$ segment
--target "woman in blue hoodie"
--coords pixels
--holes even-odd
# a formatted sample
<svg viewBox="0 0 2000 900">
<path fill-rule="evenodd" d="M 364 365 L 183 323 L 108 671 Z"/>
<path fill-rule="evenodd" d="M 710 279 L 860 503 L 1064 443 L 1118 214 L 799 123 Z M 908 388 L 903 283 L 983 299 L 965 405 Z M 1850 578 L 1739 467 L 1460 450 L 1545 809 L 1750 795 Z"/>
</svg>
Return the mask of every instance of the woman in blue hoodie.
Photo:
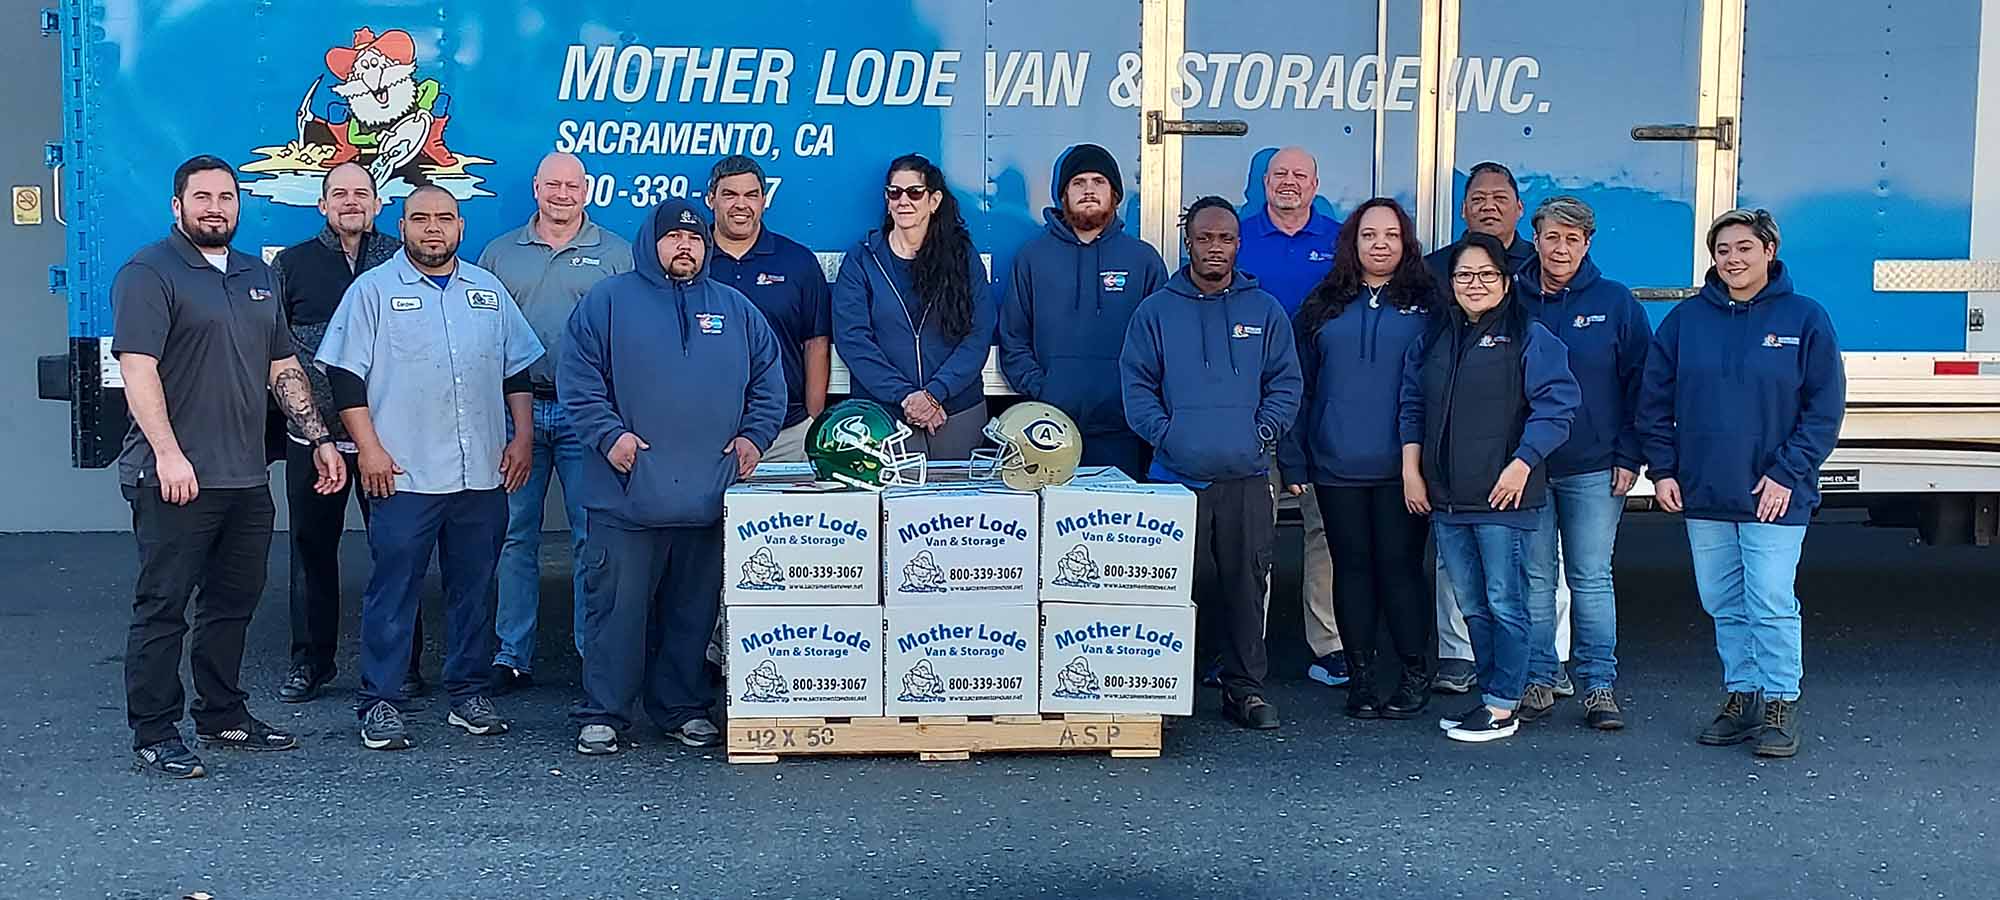
<svg viewBox="0 0 2000 900">
<path fill-rule="evenodd" d="M 1566 441 L 1581 396 L 1563 344 L 1512 295 L 1504 247 L 1490 235 L 1472 233 L 1455 245 L 1449 259 L 1454 305 L 1435 314 L 1433 324 L 1407 351 L 1398 404 L 1405 504 L 1412 514 L 1431 513 L 1436 542 L 1469 629 L 1482 697 L 1478 707 L 1439 720 L 1449 738 L 1484 743 L 1515 734 L 1530 650 L 1526 562 L 1529 537 L 1536 530 L 1548 492 L 1545 460 Z"/>
<path fill-rule="evenodd" d="M 1685 515 L 1697 584 L 1704 608 L 1713 617 L 1727 696 L 1713 722 L 1697 739 L 1704 745 L 1728 745 L 1754 739 L 1758 756 L 1791 757 L 1799 747 L 1797 708 L 1802 676 L 1801 618 L 1794 582 L 1808 521 L 1819 503 L 1818 470 L 1834 449 L 1844 414 L 1845 382 L 1838 342 L 1828 315 L 1817 302 L 1796 292 L 1778 255 L 1779 228 L 1766 211 L 1733 210 L 1719 217 L 1707 232 L 1713 263 L 1699 297 L 1680 303 L 1659 325 L 1645 372 L 1638 417 L 1650 476 L 1661 508 Z"/>
<path fill-rule="evenodd" d="M 1624 727 L 1616 699 L 1616 605 L 1612 569 L 1614 545 L 1625 501 L 1641 467 L 1635 408 L 1652 334 L 1646 312 L 1625 285 L 1602 276 L 1589 255 L 1596 224 L 1594 210 L 1575 196 L 1556 196 L 1541 203 L 1532 218 L 1536 256 L 1525 263 L 1515 278 L 1516 290 L 1536 319 L 1566 344 L 1570 369 L 1579 382 L 1582 400 L 1568 440 L 1548 458 L 1549 499 L 1530 545 L 1529 577 L 1532 648 L 1528 685 L 1520 710 L 1523 721 L 1533 721 L 1552 712 L 1558 684 L 1566 683 L 1555 649 L 1556 627 L 1565 614 L 1572 620 L 1577 674 L 1584 685 L 1585 723 L 1603 731 Z M 1557 609 L 1558 559 L 1571 596 L 1567 610 Z"/>
<path fill-rule="evenodd" d="M 846 254 L 831 293 L 835 344 L 849 372 L 851 395 L 879 403 L 912 427 L 914 447 L 935 460 L 963 460 L 981 443 L 987 418 L 982 373 L 991 347 L 997 313 L 988 291 L 986 272 L 941 170 L 924 157 L 912 153 L 893 160 L 886 175 L 884 221 Z"/>
<path fill-rule="evenodd" d="M 1326 525 L 1331 556 L 1346 563 L 1336 567 L 1332 604 L 1350 675 L 1346 711 L 1351 717 L 1410 719 L 1420 714 L 1429 699 L 1428 642 L 1432 605 L 1424 584 L 1425 519 L 1407 509 L 1402 498 L 1397 403 L 1405 351 L 1427 330 L 1434 287 L 1411 219 L 1395 200 L 1375 197 L 1348 216 L 1335 241 L 1332 268 L 1306 298 L 1293 324 L 1305 387 L 1298 423 L 1281 446 L 1280 463 L 1289 492 L 1300 497 L 1310 482 Z M 1391 648 L 1400 670 L 1395 691 L 1385 704 L 1379 692 L 1377 624 L 1387 621 Z"/>
</svg>

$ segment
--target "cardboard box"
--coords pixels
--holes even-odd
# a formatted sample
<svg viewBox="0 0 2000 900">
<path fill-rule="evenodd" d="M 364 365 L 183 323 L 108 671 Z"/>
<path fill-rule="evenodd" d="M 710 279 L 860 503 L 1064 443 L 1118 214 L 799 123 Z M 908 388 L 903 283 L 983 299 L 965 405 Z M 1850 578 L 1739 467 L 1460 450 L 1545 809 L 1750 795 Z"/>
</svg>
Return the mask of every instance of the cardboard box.
<svg viewBox="0 0 2000 900">
<path fill-rule="evenodd" d="M 724 604 L 729 605 L 778 605 L 877 604 L 880 598 L 880 495 L 868 491 L 826 489 L 810 485 L 750 484 L 731 487 L 724 496 Z"/>
<path fill-rule="evenodd" d="M 1093 467 L 1079 467 L 1070 483 L 1071 485 L 1108 483 L 1117 484 L 1131 484 L 1135 481 L 1122 470 L 1114 466 L 1097 466 Z"/>
<path fill-rule="evenodd" d="M 760 462 L 749 478 L 741 483 L 750 484 L 813 484 L 815 474 L 811 462 Z M 827 483 L 833 486 L 839 486 L 833 483 Z"/>
<path fill-rule="evenodd" d="M 871 606 L 738 606 L 726 608 L 726 703 L 728 717 L 833 716 L 878 716 L 882 714 L 882 609 Z"/>
<path fill-rule="evenodd" d="M 1070 600 L 1098 603 L 1184 605 L 1191 602 L 1196 497 L 1182 485 L 1165 484 L 1074 483 L 1042 490 L 1041 598 L 1045 600 Z"/>
<path fill-rule="evenodd" d="M 1194 662 L 1195 612 L 1194 606 L 1122 605 L 1051 601 L 1042 604 L 1041 712 L 1058 712 L 1191 714 L 1195 689 Z"/>
<path fill-rule="evenodd" d="M 884 696 L 886 716 L 1032 714 L 1038 712 L 1039 620 L 1037 606 L 951 605 L 895 606 L 886 609 Z"/>
<path fill-rule="evenodd" d="M 883 592 L 885 605 L 940 604 L 1032 605 L 1038 600 L 1039 504 L 1037 495 L 1000 488 L 923 488 L 895 488 L 883 494 Z"/>
</svg>

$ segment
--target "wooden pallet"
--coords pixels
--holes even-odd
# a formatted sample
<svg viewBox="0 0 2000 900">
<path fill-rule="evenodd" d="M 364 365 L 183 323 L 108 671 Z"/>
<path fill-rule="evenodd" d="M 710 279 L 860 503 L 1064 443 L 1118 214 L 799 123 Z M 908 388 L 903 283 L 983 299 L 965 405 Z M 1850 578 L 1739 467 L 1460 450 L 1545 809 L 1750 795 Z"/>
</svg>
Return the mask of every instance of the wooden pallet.
<svg viewBox="0 0 2000 900">
<path fill-rule="evenodd" d="M 1163 720 L 1158 714 L 1110 714 L 1050 713 L 1037 715 L 821 718 L 817 717 L 730 719 L 726 730 L 729 763 L 773 763 L 786 756 L 801 756 L 916 753 L 921 761 L 967 760 L 973 752 L 1105 752 L 1119 758 L 1154 758 L 1161 755 Z"/>
</svg>

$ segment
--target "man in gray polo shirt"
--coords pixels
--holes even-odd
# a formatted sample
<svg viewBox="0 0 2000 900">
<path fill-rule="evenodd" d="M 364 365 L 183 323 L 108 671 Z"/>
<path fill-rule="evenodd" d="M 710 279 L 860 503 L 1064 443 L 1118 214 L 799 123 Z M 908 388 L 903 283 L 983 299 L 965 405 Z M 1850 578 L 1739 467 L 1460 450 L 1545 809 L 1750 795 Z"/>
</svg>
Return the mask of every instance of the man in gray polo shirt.
<svg viewBox="0 0 2000 900">
<path fill-rule="evenodd" d="M 370 749 L 405 749 L 411 743 L 399 709 L 421 585 L 434 548 L 439 548 L 446 609 L 444 685 L 452 701 L 447 723 L 475 735 L 503 734 L 509 728 L 483 694 L 494 639 L 492 581 L 506 526 L 506 494 L 525 482 L 530 466 L 530 394 L 525 372 L 544 351 L 503 284 L 483 269 L 457 260 L 463 229 L 456 199 L 440 188 L 426 185 L 405 198 L 401 229 L 405 248 L 391 260 L 355 278 L 329 324 L 318 354 L 356 448 L 364 493 L 375 499 L 368 534 L 373 570 L 363 597 L 360 711 L 362 743 Z M 507 417 L 512 416 L 515 437 L 508 438 Z"/>
<path fill-rule="evenodd" d="M 574 560 L 581 552 L 585 536 L 585 513 L 576 495 L 585 448 L 576 438 L 556 397 L 554 365 L 571 311 L 588 291 L 605 277 L 633 270 L 632 248 L 625 239 L 601 229 L 585 212 L 589 181 L 582 164 L 573 154 L 551 153 L 540 161 L 532 187 L 538 210 L 526 224 L 493 240 L 480 255 L 478 265 L 496 275 L 513 296 L 547 353 L 527 371 L 533 395 L 533 465 L 525 485 L 509 497 L 508 526 L 498 568 L 497 646 L 488 690 L 497 696 L 532 682 L 541 584 L 539 562 L 544 508 L 551 472 L 562 482 Z M 573 565 L 573 635 L 580 656 L 584 631 L 582 567 Z"/>
<path fill-rule="evenodd" d="M 194 605 L 189 655 L 196 696 L 192 711 L 199 737 L 206 745 L 253 750 L 291 750 L 297 740 L 251 716 L 238 680 L 247 624 L 263 593 L 274 512 L 263 439 L 267 388 L 312 450 L 319 493 L 331 494 L 345 487 L 346 468 L 314 406 L 308 378 L 300 367 L 270 271 L 257 257 L 230 249 L 238 221 L 239 197 L 234 169 L 214 156 L 196 156 L 175 171 L 172 208 L 177 224 L 165 239 L 140 249 L 114 278 L 114 344 L 132 419 L 118 463 L 122 493 L 131 505 L 140 561 L 124 660 L 128 721 L 134 736 L 136 770 L 170 778 L 201 778 L 206 769 L 179 734 L 184 698 L 179 666 L 191 594 L 199 583 L 202 599 Z"/>
</svg>

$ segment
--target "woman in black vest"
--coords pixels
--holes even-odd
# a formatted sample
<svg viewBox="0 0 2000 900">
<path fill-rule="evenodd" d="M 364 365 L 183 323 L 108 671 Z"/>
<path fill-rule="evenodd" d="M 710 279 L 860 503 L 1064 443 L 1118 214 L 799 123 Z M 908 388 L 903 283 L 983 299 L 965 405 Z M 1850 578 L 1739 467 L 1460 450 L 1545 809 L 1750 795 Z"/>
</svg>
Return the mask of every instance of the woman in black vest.
<svg viewBox="0 0 2000 900">
<path fill-rule="evenodd" d="M 1505 249 L 1495 237 L 1474 233 L 1453 247 L 1448 269 L 1455 304 L 1433 316 L 1433 325 L 1406 354 L 1399 402 L 1404 498 L 1410 513 L 1433 515 L 1433 535 L 1470 631 L 1481 694 L 1480 705 L 1439 722 L 1453 740 L 1484 742 L 1512 736 L 1518 725 L 1515 715 L 1525 685 L 1530 646 L 1526 564 L 1529 537 L 1536 528 L 1547 491 L 1544 459 L 1564 443 L 1581 400 L 1580 389 L 1568 367 L 1566 347 L 1511 296 Z"/>
</svg>

